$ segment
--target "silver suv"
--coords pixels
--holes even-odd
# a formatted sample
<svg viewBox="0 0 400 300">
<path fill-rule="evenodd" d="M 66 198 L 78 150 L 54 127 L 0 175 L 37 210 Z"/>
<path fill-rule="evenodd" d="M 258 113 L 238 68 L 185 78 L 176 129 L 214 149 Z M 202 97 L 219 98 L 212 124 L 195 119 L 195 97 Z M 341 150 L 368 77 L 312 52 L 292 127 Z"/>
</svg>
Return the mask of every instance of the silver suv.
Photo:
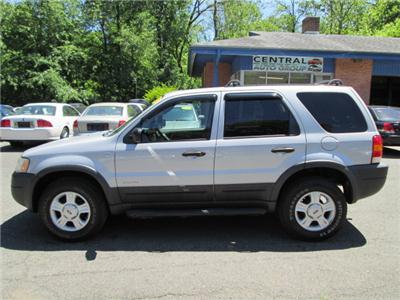
<svg viewBox="0 0 400 300">
<path fill-rule="evenodd" d="M 66 240 L 79 240 L 99 232 L 109 216 L 124 213 L 132 217 L 219 215 L 260 215 L 270 212 L 277 212 L 283 226 L 292 234 L 302 239 L 319 240 L 334 235 L 346 219 L 347 205 L 378 192 L 385 183 L 388 168 L 380 162 L 382 155 L 382 140 L 367 108 L 357 93 L 350 87 L 320 86 L 261 86 L 200 89 L 175 92 L 167 95 L 162 101 L 114 130 L 54 142 L 27 150 L 22 155 L 12 179 L 12 193 L 16 201 L 39 214 L 46 227 L 56 236 Z"/>
</svg>

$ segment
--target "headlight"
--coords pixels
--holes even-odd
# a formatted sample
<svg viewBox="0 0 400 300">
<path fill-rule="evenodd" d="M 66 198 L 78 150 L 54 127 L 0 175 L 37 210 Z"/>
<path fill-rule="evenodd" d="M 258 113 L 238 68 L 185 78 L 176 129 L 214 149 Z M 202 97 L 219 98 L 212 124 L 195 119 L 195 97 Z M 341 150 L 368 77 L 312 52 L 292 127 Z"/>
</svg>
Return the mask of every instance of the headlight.
<svg viewBox="0 0 400 300">
<path fill-rule="evenodd" d="M 18 160 L 17 165 L 15 171 L 16 172 L 23 173 L 27 172 L 29 167 L 30 161 L 29 159 L 22 157 Z"/>
</svg>

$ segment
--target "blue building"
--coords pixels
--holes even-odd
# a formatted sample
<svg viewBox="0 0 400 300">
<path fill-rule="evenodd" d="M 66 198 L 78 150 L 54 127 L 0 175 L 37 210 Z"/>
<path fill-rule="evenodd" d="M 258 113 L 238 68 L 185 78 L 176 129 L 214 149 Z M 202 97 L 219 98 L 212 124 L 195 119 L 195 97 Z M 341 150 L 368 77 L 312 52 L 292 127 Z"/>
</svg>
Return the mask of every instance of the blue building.
<svg viewBox="0 0 400 300">
<path fill-rule="evenodd" d="M 303 33 L 275 32 L 250 32 L 248 37 L 215 41 L 202 43 L 191 46 L 189 56 L 189 75 L 202 78 L 203 87 L 222 86 L 233 79 L 237 79 L 244 85 L 279 84 L 312 84 L 324 80 L 336 78 L 341 79 L 345 85 L 353 86 L 358 92 L 367 104 L 400 106 L 400 38 L 340 35 L 329 35 L 319 34 L 319 18 L 308 17 L 303 20 Z"/>
</svg>

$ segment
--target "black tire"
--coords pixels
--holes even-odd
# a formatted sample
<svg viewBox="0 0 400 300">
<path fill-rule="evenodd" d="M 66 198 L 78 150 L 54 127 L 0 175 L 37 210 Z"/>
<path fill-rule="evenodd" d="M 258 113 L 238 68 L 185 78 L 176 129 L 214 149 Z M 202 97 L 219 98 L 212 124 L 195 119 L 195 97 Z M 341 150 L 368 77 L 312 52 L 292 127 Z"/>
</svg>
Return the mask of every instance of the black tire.
<svg viewBox="0 0 400 300">
<path fill-rule="evenodd" d="M 62 178 L 50 183 L 41 195 L 38 209 L 41 220 L 49 231 L 57 237 L 66 241 L 76 241 L 83 240 L 98 233 L 103 228 L 108 216 L 108 211 L 103 194 L 98 187 L 88 180 L 71 178 Z M 74 192 L 83 196 L 89 204 L 91 212 L 87 225 L 80 230 L 72 232 L 63 230 L 57 227 L 52 221 L 50 211 L 50 206 L 54 197 L 64 192 Z"/>
<path fill-rule="evenodd" d="M 23 143 L 22 142 L 14 141 L 9 141 L 11 147 L 22 147 L 23 145 Z"/>
<path fill-rule="evenodd" d="M 323 240 L 331 237 L 336 234 L 343 224 L 346 219 L 347 211 L 347 204 L 344 196 L 341 190 L 332 182 L 326 179 L 322 179 L 317 177 L 309 177 L 295 182 L 288 186 L 280 198 L 278 205 L 278 214 L 282 225 L 292 236 L 304 240 L 312 241 Z M 295 205 L 307 194 L 314 191 L 318 191 L 327 194 L 334 202 L 336 212 L 329 225 L 322 230 L 312 231 L 306 229 L 301 226 L 296 219 Z"/>
<path fill-rule="evenodd" d="M 68 127 L 64 127 L 60 135 L 60 139 L 68 138 L 69 136 L 69 131 Z"/>
</svg>

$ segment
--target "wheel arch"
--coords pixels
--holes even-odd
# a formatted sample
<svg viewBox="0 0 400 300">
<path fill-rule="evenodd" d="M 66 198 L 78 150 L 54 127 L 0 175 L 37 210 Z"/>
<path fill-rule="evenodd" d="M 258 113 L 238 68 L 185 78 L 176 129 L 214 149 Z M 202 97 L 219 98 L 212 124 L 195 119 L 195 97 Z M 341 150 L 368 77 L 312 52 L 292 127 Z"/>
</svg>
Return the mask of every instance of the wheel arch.
<svg viewBox="0 0 400 300">
<path fill-rule="evenodd" d="M 119 203 L 119 194 L 117 188 L 111 188 L 101 174 L 87 167 L 81 166 L 58 166 L 56 167 L 52 167 L 45 169 L 38 173 L 37 178 L 33 184 L 32 193 L 32 210 L 37 213 L 40 196 L 45 188 L 55 180 L 64 177 L 83 178 L 91 182 L 98 187 L 103 194 L 108 206 Z"/>
<path fill-rule="evenodd" d="M 357 194 L 358 194 L 356 182 L 353 174 L 345 166 L 331 162 L 312 162 L 308 163 L 297 165 L 289 169 L 280 176 L 271 193 L 271 200 L 278 204 L 280 196 L 287 186 L 299 179 L 311 176 L 316 176 L 328 179 L 343 187 L 343 191 L 347 203 L 353 203 L 357 201 Z"/>
</svg>

